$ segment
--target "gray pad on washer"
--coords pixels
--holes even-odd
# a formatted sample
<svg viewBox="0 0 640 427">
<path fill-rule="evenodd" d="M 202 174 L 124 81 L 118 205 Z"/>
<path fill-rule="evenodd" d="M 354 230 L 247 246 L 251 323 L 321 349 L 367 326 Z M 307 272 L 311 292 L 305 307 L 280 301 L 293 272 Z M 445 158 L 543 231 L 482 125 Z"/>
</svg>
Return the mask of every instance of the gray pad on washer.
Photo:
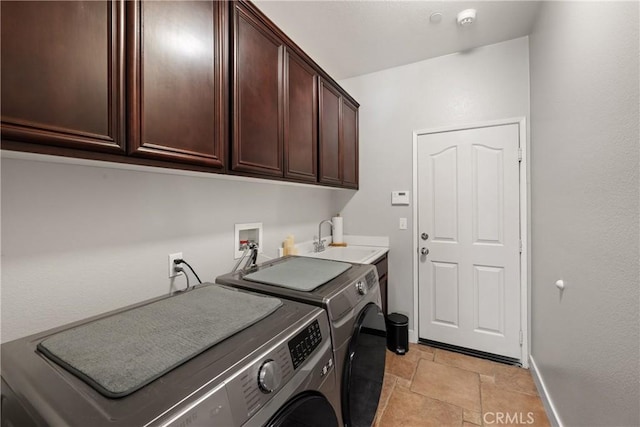
<svg viewBox="0 0 640 427">
<path fill-rule="evenodd" d="M 141 306 L 58 333 L 39 343 L 37 349 L 108 397 L 121 397 L 130 394 L 221 341 L 269 315 L 283 304 L 279 299 L 223 287 L 219 285 L 210 285 Z"/>
<path fill-rule="evenodd" d="M 328 282 L 344 272 L 351 268 L 351 264 L 347 263 L 321 259 L 302 257 L 293 257 L 277 264 L 275 264 L 244 276 L 246 280 L 278 286 L 301 291 L 310 291 Z"/>
</svg>

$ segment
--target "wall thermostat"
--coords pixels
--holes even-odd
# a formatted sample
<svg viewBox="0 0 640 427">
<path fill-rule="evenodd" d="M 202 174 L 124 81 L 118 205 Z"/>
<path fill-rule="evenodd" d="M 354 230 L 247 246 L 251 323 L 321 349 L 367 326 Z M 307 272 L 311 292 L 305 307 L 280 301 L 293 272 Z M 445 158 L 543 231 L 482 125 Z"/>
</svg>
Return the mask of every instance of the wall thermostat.
<svg viewBox="0 0 640 427">
<path fill-rule="evenodd" d="M 394 205 L 409 205 L 409 191 L 392 191 L 392 197 L 391 204 Z"/>
</svg>

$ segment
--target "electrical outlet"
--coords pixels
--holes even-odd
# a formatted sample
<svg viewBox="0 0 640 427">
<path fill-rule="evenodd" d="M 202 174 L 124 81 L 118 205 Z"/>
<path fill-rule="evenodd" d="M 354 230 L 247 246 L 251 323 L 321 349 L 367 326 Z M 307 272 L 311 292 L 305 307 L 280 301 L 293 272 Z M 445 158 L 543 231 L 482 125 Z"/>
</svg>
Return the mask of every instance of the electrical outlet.
<svg viewBox="0 0 640 427">
<path fill-rule="evenodd" d="M 183 273 L 175 270 L 176 264 L 174 264 L 174 260 L 183 258 L 183 254 L 181 253 L 174 253 L 168 255 L 169 265 L 169 278 L 172 278 L 182 274 Z"/>
<path fill-rule="evenodd" d="M 407 228 L 407 218 L 399 218 L 399 229 L 404 230 L 408 229 Z"/>
</svg>

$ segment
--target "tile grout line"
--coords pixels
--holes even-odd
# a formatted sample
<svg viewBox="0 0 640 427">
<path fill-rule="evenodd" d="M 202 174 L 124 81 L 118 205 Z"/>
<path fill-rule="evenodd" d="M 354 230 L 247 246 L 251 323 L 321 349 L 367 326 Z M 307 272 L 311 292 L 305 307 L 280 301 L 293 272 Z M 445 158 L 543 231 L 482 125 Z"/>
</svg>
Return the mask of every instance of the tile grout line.
<svg viewBox="0 0 640 427">
<path fill-rule="evenodd" d="M 479 378 L 478 386 L 479 390 L 478 388 L 480 403 L 480 426 L 484 425 L 484 412 L 482 394 L 482 381 L 479 373 L 478 375 L 478 380 Z M 494 379 L 495 377 L 495 371 L 493 371 L 494 375 Z"/>
<path fill-rule="evenodd" d="M 416 362 L 415 369 L 414 367 L 413 372 L 409 381 L 409 389 L 411 392 L 411 386 L 413 385 L 413 381 L 417 373 L 418 366 L 422 357 L 418 356 L 418 360 Z"/>
<path fill-rule="evenodd" d="M 389 394 L 386 400 L 383 405 L 382 409 L 380 410 L 379 415 L 376 421 L 376 426 L 379 426 L 386 410 L 392 395 L 392 394 L 396 387 L 397 383 L 397 379 L 395 379 L 392 384 Z"/>
<path fill-rule="evenodd" d="M 477 389 L 479 400 L 480 419 L 478 420 L 480 426 L 484 426 L 484 403 L 482 387 L 483 383 L 482 377 L 486 377 L 487 386 L 490 390 L 494 389 L 520 396 L 532 398 L 541 399 L 540 393 L 531 393 L 526 388 L 526 384 L 521 387 L 520 378 L 526 375 L 532 377 L 532 372 L 530 369 L 515 367 L 505 367 L 509 370 L 501 371 L 502 365 L 492 363 L 488 372 L 483 365 L 478 369 L 468 368 L 468 365 L 459 366 L 454 364 L 446 363 L 448 361 L 453 361 L 444 356 L 444 362 L 440 360 L 443 353 L 436 349 L 430 353 L 418 351 L 418 355 L 415 366 L 409 381 L 409 392 L 437 401 L 462 411 L 462 422 L 465 423 L 464 414 L 464 410 L 473 411 L 473 409 L 469 409 L 459 406 L 448 401 L 439 399 L 433 396 L 423 394 L 418 391 L 410 390 L 417 375 L 418 367 L 422 360 L 429 361 L 436 365 L 459 370 L 474 374 L 477 379 Z M 497 384 L 498 376 L 505 378 L 504 384 Z M 466 421 L 469 423 L 474 424 L 472 421 Z M 439 357 L 439 361 L 435 360 Z"/>
<path fill-rule="evenodd" d="M 448 368 L 453 368 L 461 370 L 466 372 L 471 373 L 476 375 L 478 380 L 478 393 L 480 404 L 481 424 L 482 426 L 482 415 L 483 411 L 482 406 L 481 389 L 481 384 L 480 373 L 476 371 L 465 369 L 461 367 L 439 362 L 436 361 L 436 357 L 437 353 L 441 349 L 434 349 L 432 362 L 439 365 L 444 366 Z M 464 411 L 467 410 L 475 412 L 473 409 L 465 408 L 444 400 L 441 400 L 435 397 L 422 395 L 424 396 L 438 401 L 458 408 L 461 410 L 462 416 L 462 423 L 464 423 Z M 423 395 L 421 393 L 413 392 L 418 394 Z"/>
<path fill-rule="evenodd" d="M 410 386 L 408 390 L 411 393 L 419 395 L 428 399 L 432 399 L 433 400 L 444 404 L 450 406 L 457 408 L 460 412 L 461 418 L 461 427 L 464 422 L 464 412 L 465 408 L 454 404 L 450 402 L 445 401 L 432 396 L 427 396 L 420 393 L 416 391 L 411 390 L 411 386 L 417 372 L 420 361 L 423 360 L 429 361 L 436 364 L 435 359 L 435 350 L 432 354 L 433 356 L 432 360 L 426 359 L 419 356 L 416 362 L 416 366 L 412 375 L 410 382 Z M 383 410 L 383 414 L 386 409 L 386 404 Z"/>
</svg>

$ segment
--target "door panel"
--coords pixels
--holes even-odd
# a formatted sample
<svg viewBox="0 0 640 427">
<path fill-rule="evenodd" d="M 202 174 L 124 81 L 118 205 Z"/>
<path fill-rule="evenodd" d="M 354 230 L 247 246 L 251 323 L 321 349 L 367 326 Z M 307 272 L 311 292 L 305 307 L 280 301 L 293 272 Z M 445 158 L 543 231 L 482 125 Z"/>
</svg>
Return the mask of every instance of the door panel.
<svg viewBox="0 0 640 427">
<path fill-rule="evenodd" d="M 459 325 L 458 308 L 458 296 L 459 292 L 458 269 L 458 265 L 453 263 L 434 262 L 432 266 L 432 274 L 433 292 L 432 296 L 433 308 L 433 315 L 432 322 L 441 324 L 455 326 Z"/>
<path fill-rule="evenodd" d="M 319 169 L 319 182 L 329 184 L 336 184 L 340 185 L 342 182 L 342 169 L 340 139 L 340 93 L 320 78 L 320 85 L 319 96 L 320 108 Z"/>
<path fill-rule="evenodd" d="M 418 187 L 419 233 L 426 233 L 431 237 L 420 244 L 430 252 L 419 257 L 419 329 L 421 338 L 520 359 L 519 333 L 520 329 L 519 188 L 518 125 L 514 124 L 422 135 L 418 139 Z"/>
<path fill-rule="evenodd" d="M 504 296 L 505 292 L 504 287 L 504 268 L 498 267 L 482 266 L 474 265 L 474 329 L 479 332 L 481 331 L 489 333 L 504 335 Z"/>
<path fill-rule="evenodd" d="M 473 223 L 473 244 L 502 244 L 503 240 L 502 232 L 504 228 L 503 220 L 504 204 L 504 195 L 503 191 L 504 185 L 502 172 L 503 168 L 503 154 L 502 150 L 474 144 L 472 148 L 473 160 L 473 174 L 472 178 L 473 186 L 473 209 L 472 213 Z"/>
<path fill-rule="evenodd" d="M 134 115 L 130 131 L 132 145 L 129 152 L 141 156 L 220 167 L 224 167 L 226 106 L 223 101 L 226 91 L 222 46 L 226 40 L 223 27 L 223 17 L 226 13 L 226 6 L 223 2 L 207 1 L 128 2 L 130 24 L 129 28 L 130 52 L 133 70 L 131 83 L 130 108 Z M 135 38 L 139 31 L 139 41 Z"/>
<path fill-rule="evenodd" d="M 23 2 L 2 2 L 1 25 L 1 87 L 2 139 L 124 154 L 124 70 L 122 25 L 124 14 L 122 2 L 90 1 L 27 1 Z"/>
<path fill-rule="evenodd" d="M 285 177 L 313 182 L 317 182 L 317 133 L 318 129 L 317 110 L 317 78 L 315 70 L 307 63 L 287 48 L 285 68 L 285 110 L 284 139 Z"/>
<path fill-rule="evenodd" d="M 353 188 L 358 188 L 358 170 L 359 166 L 358 153 L 358 109 L 343 97 L 342 102 L 342 155 L 343 159 L 342 164 L 342 176 L 343 186 Z"/>
<path fill-rule="evenodd" d="M 432 223 L 433 237 L 434 241 L 445 241 L 456 242 L 458 231 L 458 196 L 457 173 L 457 147 L 450 147 L 430 157 L 432 173 L 432 178 L 430 182 L 431 188 L 433 195 L 433 205 L 438 207 L 431 216 Z"/>
<path fill-rule="evenodd" d="M 279 176 L 283 176 L 283 111 L 282 86 L 283 42 L 247 8 L 237 2 L 234 6 L 234 44 L 235 54 L 233 58 L 234 82 L 234 101 L 233 170 Z"/>
</svg>

